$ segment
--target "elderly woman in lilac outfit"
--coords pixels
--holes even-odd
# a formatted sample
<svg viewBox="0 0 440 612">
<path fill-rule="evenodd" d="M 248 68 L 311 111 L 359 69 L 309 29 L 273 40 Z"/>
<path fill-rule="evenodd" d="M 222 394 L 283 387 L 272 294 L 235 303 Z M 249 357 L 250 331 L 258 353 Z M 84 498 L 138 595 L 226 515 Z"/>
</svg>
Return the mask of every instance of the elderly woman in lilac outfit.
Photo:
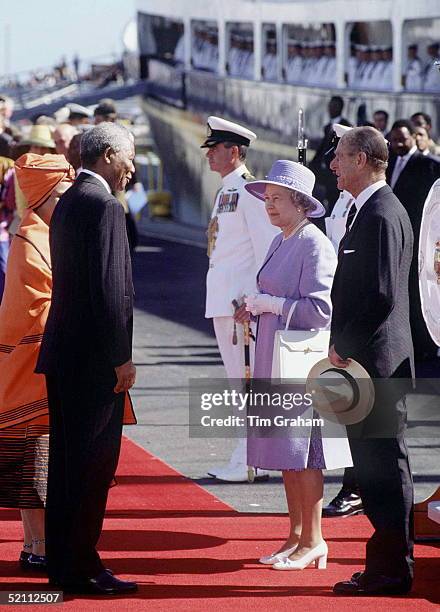
<svg viewBox="0 0 440 612">
<path fill-rule="evenodd" d="M 272 224 L 283 230 L 274 238 L 257 277 L 259 293 L 246 298 L 246 312 L 259 317 L 255 357 L 254 378 L 271 379 L 271 373 L 275 331 L 284 329 L 290 312 L 294 311 L 288 327 L 299 330 L 324 329 L 329 327 L 331 315 L 330 292 L 337 261 L 332 243 L 316 226 L 309 222 L 309 218 L 324 216 L 325 208 L 312 195 L 315 178 L 310 170 L 295 162 L 280 159 L 273 166 L 266 180 L 248 183 L 245 188 L 256 197 L 265 201 L 267 213 Z M 275 552 L 259 560 L 263 563 L 270 564 L 276 569 L 302 569 L 314 561 L 319 568 L 325 568 L 328 550 L 321 533 L 321 518 L 323 491 L 323 478 L 322 469 L 352 466 L 348 443 L 339 439 L 327 440 L 331 444 L 324 446 L 319 428 L 313 428 L 309 437 L 258 438 L 248 435 L 248 464 L 267 469 L 282 470 L 290 519 L 290 532 L 284 544 Z M 243 308 L 237 313 L 237 320 L 244 321 L 246 314 Z M 333 449 L 332 456 L 328 456 L 328 448 Z"/>
</svg>

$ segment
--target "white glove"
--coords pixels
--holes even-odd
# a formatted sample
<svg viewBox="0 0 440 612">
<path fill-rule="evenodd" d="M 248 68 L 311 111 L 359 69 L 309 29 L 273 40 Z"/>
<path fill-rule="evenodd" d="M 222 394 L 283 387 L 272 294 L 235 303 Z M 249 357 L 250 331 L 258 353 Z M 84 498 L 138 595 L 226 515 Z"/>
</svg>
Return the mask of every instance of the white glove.
<svg viewBox="0 0 440 612">
<path fill-rule="evenodd" d="M 286 298 L 276 297 L 268 294 L 258 293 L 245 297 L 246 311 L 251 312 L 252 315 L 256 316 L 265 312 L 269 312 L 279 316 L 282 314 L 283 306 Z"/>
</svg>

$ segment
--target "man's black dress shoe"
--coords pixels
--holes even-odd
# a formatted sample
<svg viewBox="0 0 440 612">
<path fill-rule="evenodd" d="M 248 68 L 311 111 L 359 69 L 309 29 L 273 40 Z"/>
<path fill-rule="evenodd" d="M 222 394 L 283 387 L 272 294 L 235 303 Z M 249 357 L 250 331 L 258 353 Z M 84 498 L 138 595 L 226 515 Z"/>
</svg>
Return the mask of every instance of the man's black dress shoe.
<svg viewBox="0 0 440 612">
<path fill-rule="evenodd" d="M 50 585 L 58 588 L 67 593 L 105 595 L 114 595 L 137 592 L 138 588 L 135 582 L 121 580 L 117 578 L 108 570 L 103 570 L 98 576 L 73 583 L 63 583 L 52 579 L 48 581 Z"/>
<path fill-rule="evenodd" d="M 363 506 L 361 498 L 357 493 L 343 489 L 337 494 L 337 496 L 326 506 L 322 508 L 322 517 L 347 517 L 363 513 Z"/>
<path fill-rule="evenodd" d="M 350 580 L 336 583 L 333 588 L 333 592 L 338 595 L 357 596 L 394 595 L 405 595 L 411 590 L 412 582 L 411 578 L 398 578 L 381 575 L 368 576 L 364 573 L 356 572 Z"/>
</svg>

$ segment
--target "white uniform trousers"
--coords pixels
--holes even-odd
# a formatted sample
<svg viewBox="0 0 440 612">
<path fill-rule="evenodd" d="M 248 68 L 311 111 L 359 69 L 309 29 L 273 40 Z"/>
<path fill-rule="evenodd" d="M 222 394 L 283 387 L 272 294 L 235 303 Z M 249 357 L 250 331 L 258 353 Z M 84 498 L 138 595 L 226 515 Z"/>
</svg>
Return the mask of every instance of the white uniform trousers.
<svg viewBox="0 0 440 612">
<path fill-rule="evenodd" d="M 243 324 L 236 323 L 237 339 L 237 345 L 233 344 L 234 321 L 233 317 L 224 316 L 222 317 L 214 317 L 213 322 L 215 333 L 222 360 L 224 364 L 228 379 L 244 379 L 245 375 L 244 346 L 244 339 Z M 239 438 L 238 443 L 232 454 L 230 461 L 230 466 L 247 465 L 247 438 Z M 249 346 L 250 350 L 251 376 L 253 372 L 255 348 L 255 343 L 251 338 Z M 252 331 L 255 337 L 255 322 L 250 323 Z"/>
</svg>

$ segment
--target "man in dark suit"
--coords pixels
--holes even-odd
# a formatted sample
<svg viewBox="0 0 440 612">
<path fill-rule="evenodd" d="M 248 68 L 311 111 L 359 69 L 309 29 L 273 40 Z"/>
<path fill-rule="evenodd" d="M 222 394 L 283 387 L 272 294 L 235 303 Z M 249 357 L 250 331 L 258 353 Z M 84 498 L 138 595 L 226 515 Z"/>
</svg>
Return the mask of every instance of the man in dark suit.
<svg viewBox="0 0 440 612">
<path fill-rule="evenodd" d="M 350 359 L 358 360 L 374 380 L 376 397 L 372 411 L 361 423 L 347 427 L 355 470 L 365 511 L 375 530 L 368 543 L 365 572 L 354 574 L 351 580 L 335 584 L 334 591 L 339 594 L 353 595 L 405 593 L 411 589 L 413 570 L 413 489 L 406 445 L 403 435 L 405 416 L 405 386 L 412 381 L 413 357 L 409 319 L 408 277 L 412 258 L 413 237 L 410 221 L 405 210 L 385 181 L 388 152 L 384 137 L 372 127 L 353 128 L 341 138 L 331 166 L 337 177 L 339 189 L 349 191 L 355 198 L 354 208 L 350 209 L 347 221 L 347 231 L 340 244 L 337 269 L 332 290 L 333 311 L 329 357 L 335 367 L 346 367 Z"/>
<path fill-rule="evenodd" d="M 423 362 L 435 358 L 437 354 L 437 348 L 429 334 L 422 314 L 418 281 L 418 250 L 420 229 L 424 204 L 427 196 L 433 184 L 440 176 L 440 160 L 430 155 L 424 155 L 417 150 L 413 124 L 406 120 L 399 120 L 394 123 L 389 136 L 392 152 L 386 174 L 386 180 L 407 211 L 411 222 L 414 234 L 414 245 L 413 258 L 410 275 L 410 317 L 416 363 L 416 371 L 418 375 L 423 373 Z"/>
<path fill-rule="evenodd" d="M 53 274 L 52 301 L 36 371 L 46 375 L 50 418 L 50 444 L 48 486 L 46 512 L 46 550 L 50 585 L 68 591 L 103 595 L 136 591 L 137 584 L 118 579 L 105 569 L 96 550 L 96 545 L 101 532 L 109 487 L 114 476 L 119 456 L 125 393 L 134 384 L 136 372 L 131 359 L 133 291 L 130 259 L 123 208 L 110 191 L 123 191 L 133 171 L 134 146 L 132 137 L 124 127 L 110 123 L 102 123 L 83 135 L 81 142 L 82 170 L 72 188 L 61 197 L 50 226 L 50 244 Z"/>
<path fill-rule="evenodd" d="M 339 192 L 336 186 L 336 181 L 334 176 L 330 169 L 330 163 L 333 156 L 329 152 L 332 148 L 335 135 L 333 127 L 335 123 L 347 126 L 351 126 L 348 120 L 342 117 L 344 102 L 340 96 L 333 96 L 330 100 L 328 106 L 328 111 L 331 121 L 324 126 L 324 135 L 318 146 L 314 157 L 309 166 L 316 176 L 316 182 L 314 195 L 324 203 L 327 217 L 331 212 L 333 207 L 339 196 Z M 325 228 L 318 223 L 321 230 Z"/>
</svg>

